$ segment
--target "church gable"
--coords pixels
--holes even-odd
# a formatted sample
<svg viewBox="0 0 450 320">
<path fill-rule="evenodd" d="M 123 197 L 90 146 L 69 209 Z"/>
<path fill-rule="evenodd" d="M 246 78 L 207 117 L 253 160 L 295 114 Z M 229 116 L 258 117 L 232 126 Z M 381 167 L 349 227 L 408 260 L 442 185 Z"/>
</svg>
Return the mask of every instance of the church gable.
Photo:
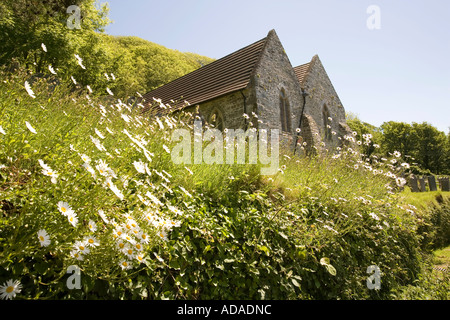
<svg viewBox="0 0 450 320">
<path fill-rule="evenodd" d="M 266 43 L 261 55 L 260 59 L 253 73 L 252 83 L 255 91 L 257 116 L 263 122 L 259 124 L 259 128 L 270 129 L 277 129 L 286 134 L 293 134 L 299 125 L 299 118 L 303 101 L 301 94 L 301 87 L 293 68 L 276 33 L 273 29 L 268 35 Z"/>
</svg>

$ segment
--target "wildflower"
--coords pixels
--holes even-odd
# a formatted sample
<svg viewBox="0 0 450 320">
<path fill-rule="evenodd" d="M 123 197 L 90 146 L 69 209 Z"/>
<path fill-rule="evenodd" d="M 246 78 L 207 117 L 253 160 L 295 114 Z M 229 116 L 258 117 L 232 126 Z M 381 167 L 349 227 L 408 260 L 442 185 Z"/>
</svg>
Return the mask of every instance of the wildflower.
<svg viewBox="0 0 450 320">
<path fill-rule="evenodd" d="M 372 212 L 368 214 L 372 217 L 372 218 L 376 220 L 380 220 L 380 218 L 374 213 Z"/>
<path fill-rule="evenodd" d="M 89 230 L 93 232 L 95 232 L 97 230 L 97 226 L 95 222 L 93 220 L 89 220 L 88 225 Z"/>
<path fill-rule="evenodd" d="M 96 128 L 94 130 L 97 135 L 102 139 L 104 139 L 105 138 L 101 132 Z"/>
<path fill-rule="evenodd" d="M 89 163 L 91 160 L 87 155 L 83 154 L 81 154 L 81 158 L 85 163 Z"/>
<path fill-rule="evenodd" d="M 94 178 L 96 177 L 96 173 L 92 167 L 89 163 L 86 162 L 82 165 L 88 172 L 92 173 L 91 174 Z"/>
<path fill-rule="evenodd" d="M 55 75 L 58 74 L 56 72 L 50 64 L 48 67 L 48 68 L 51 73 Z"/>
<path fill-rule="evenodd" d="M 3 299 L 8 299 L 13 300 L 11 299 L 15 298 L 16 294 L 21 292 L 22 286 L 19 280 L 12 281 L 14 280 L 10 279 L 4 285 L 0 286 L 0 298 Z"/>
<path fill-rule="evenodd" d="M 144 258 L 144 254 L 140 253 L 138 253 L 139 254 L 136 254 L 135 258 L 140 262 L 138 263 L 142 263 Z"/>
<path fill-rule="evenodd" d="M 171 150 L 164 144 L 163 143 L 163 147 L 166 152 L 170 154 L 171 152 Z"/>
<path fill-rule="evenodd" d="M 86 237 L 84 242 L 89 246 L 91 247 L 95 247 L 100 245 L 99 241 L 94 237 L 93 236 L 90 236 Z"/>
<path fill-rule="evenodd" d="M 95 167 L 102 176 L 108 177 L 109 175 L 110 170 L 111 170 L 108 166 L 104 160 L 99 160 L 99 164 Z"/>
<path fill-rule="evenodd" d="M 125 199 L 124 198 L 124 196 L 120 190 L 114 184 L 111 179 L 111 177 L 107 177 L 106 180 L 106 184 L 115 195 L 121 200 Z"/>
<path fill-rule="evenodd" d="M 78 65 L 79 64 L 82 69 L 86 69 L 84 65 L 82 63 L 83 60 L 82 59 L 79 55 L 75 54 L 74 55 L 77 60 Z"/>
<path fill-rule="evenodd" d="M 394 151 L 393 155 L 398 158 L 401 157 L 401 153 L 397 151 Z"/>
<path fill-rule="evenodd" d="M 123 232 L 120 237 L 124 240 L 125 240 L 134 245 L 136 242 L 128 233 L 124 232 Z"/>
<path fill-rule="evenodd" d="M 60 201 L 57 203 L 58 209 L 62 214 L 66 216 L 71 213 L 73 212 L 73 211 L 67 202 Z"/>
<path fill-rule="evenodd" d="M 89 92 L 92 93 L 93 92 L 92 88 L 88 85 L 86 86 Z"/>
<path fill-rule="evenodd" d="M 98 149 L 101 151 L 106 151 L 105 147 L 104 147 L 98 139 L 91 136 L 90 135 L 91 140 L 97 148 Z"/>
<path fill-rule="evenodd" d="M 72 81 L 76 86 L 77 82 L 73 76 L 70 76 L 70 77 Z"/>
<path fill-rule="evenodd" d="M 68 220 L 72 225 L 72 226 L 76 227 L 78 223 L 78 218 L 75 212 L 71 211 L 73 212 L 70 212 L 67 216 Z"/>
<path fill-rule="evenodd" d="M 158 232 L 158 236 L 163 240 L 166 241 L 168 241 L 167 232 L 163 230 L 162 230 Z"/>
<path fill-rule="evenodd" d="M 106 89 L 107 93 L 113 96 L 114 95 L 112 91 L 107 87 Z"/>
<path fill-rule="evenodd" d="M 88 247 L 87 243 L 84 241 L 76 241 L 74 245 L 74 249 L 80 253 L 82 254 L 86 254 L 90 253 L 90 249 Z"/>
<path fill-rule="evenodd" d="M 5 135 L 6 135 L 6 133 L 2 127 L 1 125 L 0 127 L 0 133 L 1 133 Z"/>
<path fill-rule="evenodd" d="M 125 245 L 124 249 L 122 251 L 130 260 L 134 259 L 135 255 L 135 251 L 134 250 L 131 246 L 127 245 Z"/>
<path fill-rule="evenodd" d="M 44 52 L 47 52 L 47 49 L 44 43 L 41 43 L 41 47 Z"/>
<path fill-rule="evenodd" d="M 353 136 L 357 136 L 357 132 L 355 131 L 353 131 L 352 134 Z"/>
<path fill-rule="evenodd" d="M 123 259 L 120 263 L 120 265 L 122 269 L 122 270 L 126 270 L 131 268 L 132 266 L 128 261 L 124 260 Z"/>
<path fill-rule="evenodd" d="M 244 112 L 243 116 L 245 119 L 249 119 L 250 117 L 245 113 Z"/>
<path fill-rule="evenodd" d="M 130 122 L 130 118 L 126 115 L 125 114 L 121 114 L 122 119 L 127 122 Z"/>
<path fill-rule="evenodd" d="M 149 238 L 148 234 L 147 234 L 143 231 L 142 231 L 137 235 L 139 236 L 137 236 L 140 242 L 144 244 L 147 244 L 149 242 Z"/>
<path fill-rule="evenodd" d="M 409 169 L 410 167 L 411 166 L 407 163 L 402 163 L 401 166 L 406 169 Z"/>
<path fill-rule="evenodd" d="M 406 183 L 406 179 L 405 179 L 401 177 L 397 177 L 395 180 L 398 187 L 403 187 Z"/>
<path fill-rule="evenodd" d="M 32 89 L 31 88 L 30 83 L 29 85 L 28 81 L 25 81 L 25 88 L 27 92 L 30 96 L 30 97 L 34 98 L 36 97 Z"/>
<path fill-rule="evenodd" d="M 37 133 L 36 131 L 31 125 L 28 121 L 25 121 L 25 123 L 27 127 L 31 132 L 35 134 Z"/>
<path fill-rule="evenodd" d="M 42 229 L 40 230 L 39 230 L 37 234 L 38 234 L 38 239 L 41 245 L 42 246 L 46 247 L 47 246 L 51 243 L 50 238 L 46 230 Z"/>
<path fill-rule="evenodd" d="M 78 260 L 82 261 L 84 257 L 83 256 L 79 250 L 75 249 L 70 252 L 70 256 Z"/>
<path fill-rule="evenodd" d="M 158 261 L 159 259 L 159 261 L 164 263 L 164 261 L 158 254 L 154 253 L 154 254 L 157 259 Z"/>
<path fill-rule="evenodd" d="M 140 173 L 144 173 L 146 172 L 145 169 L 145 164 L 141 161 L 134 161 L 133 164 L 136 170 Z"/>
</svg>

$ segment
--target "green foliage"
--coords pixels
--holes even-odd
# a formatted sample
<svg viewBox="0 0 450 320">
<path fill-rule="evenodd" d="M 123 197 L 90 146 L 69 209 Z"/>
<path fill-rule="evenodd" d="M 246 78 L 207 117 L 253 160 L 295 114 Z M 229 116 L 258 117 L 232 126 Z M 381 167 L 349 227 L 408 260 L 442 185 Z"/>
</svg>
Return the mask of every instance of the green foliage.
<svg viewBox="0 0 450 320">
<path fill-rule="evenodd" d="M 397 203 L 398 181 L 395 169 L 381 162 L 377 165 L 365 161 L 355 150 L 345 149 L 325 157 L 297 158 L 290 154 L 283 154 L 279 173 L 269 177 L 260 176 L 258 165 L 175 165 L 168 150 L 172 147 L 171 132 L 176 128 L 187 128 L 191 114 L 181 114 L 148 120 L 135 108 L 118 100 L 109 103 L 71 93 L 71 82 L 63 82 L 49 91 L 47 79 L 37 80 L 31 85 L 35 98 L 31 97 L 24 86 L 27 74 L 1 74 L 0 103 L 0 166 L 1 215 L 0 264 L 0 283 L 10 279 L 20 279 L 23 289 L 17 298 L 36 299 L 378 299 L 388 299 L 395 288 L 412 283 L 420 274 L 421 258 L 416 218 Z M 369 290 L 366 285 L 367 267 L 377 265 L 381 271 L 381 290 Z M 81 289 L 68 289 L 66 285 L 69 276 L 66 271 L 72 264 L 81 268 Z M 66 201 L 76 213 L 79 224 L 72 224 L 58 207 L 59 201 Z M 89 247 L 90 253 L 84 253 L 79 244 L 93 235 L 100 245 Z M 49 246 L 41 246 L 36 232 L 43 229 L 49 234 Z M 126 231 L 129 224 L 132 241 L 128 243 L 117 234 L 119 230 Z M 121 246 L 142 245 L 131 257 Z M 149 241 L 139 243 L 134 231 L 146 232 Z M 50 176 L 39 160 L 54 170 Z M 95 230 L 88 228 L 92 220 L 96 225 Z M 124 268 L 125 260 L 132 268 Z M 36 132 L 27 127 L 26 120 Z"/>
</svg>

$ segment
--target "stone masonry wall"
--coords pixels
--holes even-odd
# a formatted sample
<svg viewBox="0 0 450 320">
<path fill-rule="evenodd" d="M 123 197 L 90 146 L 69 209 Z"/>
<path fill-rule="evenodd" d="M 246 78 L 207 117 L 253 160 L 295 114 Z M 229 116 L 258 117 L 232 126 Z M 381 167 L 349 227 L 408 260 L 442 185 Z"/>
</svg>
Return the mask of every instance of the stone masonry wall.
<svg viewBox="0 0 450 320">
<path fill-rule="evenodd" d="M 301 95 L 301 88 L 291 64 L 276 33 L 272 30 L 268 35 L 266 46 L 262 53 L 260 60 L 254 72 L 251 82 L 255 89 L 255 93 L 257 104 L 257 114 L 262 123 L 259 123 L 259 128 L 270 129 L 279 129 L 281 134 L 280 93 L 283 88 L 288 99 L 291 116 L 291 127 L 288 134 L 282 134 L 285 136 L 294 135 L 295 129 L 299 127 L 299 122 L 301 110 L 303 103 L 303 98 Z"/>
<path fill-rule="evenodd" d="M 311 66 L 306 77 L 304 88 L 308 95 L 306 99 L 305 110 L 305 114 L 310 115 L 312 119 L 316 124 L 319 130 L 320 139 L 325 142 L 325 148 L 330 149 L 342 144 L 342 142 L 339 138 L 349 133 L 350 129 L 346 124 L 345 110 L 318 56 L 315 56 L 311 62 Z M 324 140 L 326 128 L 323 113 L 324 105 L 326 105 L 332 120 L 328 123 L 331 127 L 331 131 L 336 134 L 331 134 L 331 141 Z"/>
</svg>

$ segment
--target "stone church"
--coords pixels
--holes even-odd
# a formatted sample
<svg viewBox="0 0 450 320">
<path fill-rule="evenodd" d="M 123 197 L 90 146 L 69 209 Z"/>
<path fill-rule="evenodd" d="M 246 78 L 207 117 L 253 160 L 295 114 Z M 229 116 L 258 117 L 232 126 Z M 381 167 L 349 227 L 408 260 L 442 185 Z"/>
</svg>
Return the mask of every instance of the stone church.
<svg viewBox="0 0 450 320">
<path fill-rule="evenodd" d="M 289 142 L 293 148 L 303 146 L 302 150 L 330 148 L 341 145 L 343 136 L 352 132 L 346 123 L 345 110 L 317 54 L 307 63 L 293 67 L 275 31 L 271 30 L 266 37 L 260 40 L 143 95 L 145 110 L 156 114 L 183 109 L 197 114 L 206 122 L 221 130 L 225 128 L 245 130 L 252 126 L 258 129 L 279 129 L 285 141 Z M 161 100 L 163 104 L 169 104 L 171 108 L 165 109 L 154 103 L 155 99 Z"/>
</svg>

